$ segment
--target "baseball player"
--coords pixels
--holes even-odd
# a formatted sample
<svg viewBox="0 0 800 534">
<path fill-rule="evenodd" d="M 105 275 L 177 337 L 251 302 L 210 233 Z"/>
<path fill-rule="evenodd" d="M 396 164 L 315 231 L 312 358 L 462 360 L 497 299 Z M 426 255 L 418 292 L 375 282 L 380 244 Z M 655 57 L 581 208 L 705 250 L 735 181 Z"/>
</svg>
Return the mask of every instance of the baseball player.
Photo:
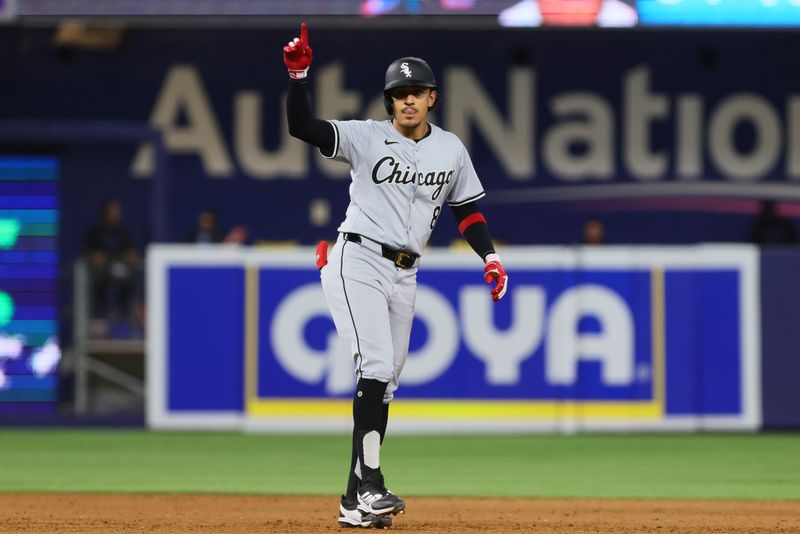
<svg viewBox="0 0 800 534">
<path fill-rule="evenodd" d="M 282 49 L 291 81 L 286 107 L 290 134 L 319 148 L 322 156 L 347 162 L 351 168 L 350 203 L 337 240 L 328 258 L 326 241 L 317 248 L 317 265 L 321 270 L 321 284 L 337 330 L 352 355 L 358 379 L 353 400 L 353 444 L 347 489 L 340 501 L 339 524 L 344 527 L 388 528 L 392 523 L 391 515 L 405 511 L 405 502 L 386 488 L 380 466 L 380 449 L 387 426 L 389 405 L 407 357 L 415 303 L 417 269 L 426 244 L 445 204 L 450 205 L 464 237 L 485 262 L 485 282 L 494 284 L 491 294 L 495 302 L 505 295 L 508 277 L 493 246 L 485 219 L 474 202 L 485 195 L 466 149 L 457 137 L 428 122 L 428 112 L 438 104 L 439 93 L 432 70 L 424 60 L 408 56 L 392 62 L 386 71 L 384 97 L 389 120 L 320 121 L 312 116 L 305 86 L 312 55 L 306 23 L 301 24 L 301 34 Z"/>
</svg>

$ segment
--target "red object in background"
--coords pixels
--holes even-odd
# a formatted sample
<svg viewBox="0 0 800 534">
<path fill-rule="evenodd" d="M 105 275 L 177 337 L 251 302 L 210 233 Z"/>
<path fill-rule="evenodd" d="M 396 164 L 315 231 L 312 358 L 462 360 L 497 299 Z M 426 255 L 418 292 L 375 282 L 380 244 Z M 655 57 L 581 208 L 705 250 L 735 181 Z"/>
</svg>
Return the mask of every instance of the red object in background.
<svg viewBox="0 0 800 534">
<path fill-rule="evenodd" d="M 577 26 L 590 26 L 595 24 L 602 5 L 602 0 L 539 0 L 540 12 L 542 16 L 542 23 L 546 25 Z"/>
</svg>

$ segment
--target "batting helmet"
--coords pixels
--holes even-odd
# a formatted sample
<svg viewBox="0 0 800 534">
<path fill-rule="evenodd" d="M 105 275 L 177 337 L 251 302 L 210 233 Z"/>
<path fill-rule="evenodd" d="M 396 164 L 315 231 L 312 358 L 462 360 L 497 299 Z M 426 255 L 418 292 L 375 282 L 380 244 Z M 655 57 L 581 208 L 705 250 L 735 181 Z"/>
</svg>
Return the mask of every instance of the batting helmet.
<svg viewBox="0 0 800 534">
<path fill-rule="evenodd" d="M 421 87 L 437 89 L 436 81 L 432 70 L 425 60 L 414 57 L 403 57 L 396 60 L 389 65 L 385 76 L 384 99 L 385 107 L 389 115 L 393 115 L 393 110 L 392 99 L 390 93 L 392 89 L 399 87 Z M 438 94 L 434 106 L 438 105 Z"/>
</svg>

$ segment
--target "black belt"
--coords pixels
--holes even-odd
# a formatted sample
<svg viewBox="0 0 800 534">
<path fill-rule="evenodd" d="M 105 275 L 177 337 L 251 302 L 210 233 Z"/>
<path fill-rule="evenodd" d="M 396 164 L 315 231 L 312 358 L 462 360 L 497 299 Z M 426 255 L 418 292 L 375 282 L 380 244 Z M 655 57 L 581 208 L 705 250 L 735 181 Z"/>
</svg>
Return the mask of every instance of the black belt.
<svg viewBox="0 0 800 534">
<path fill-rule="evenodd" d="M 392 261 L 398 268 L 408 269 L 413 268 L 419 255 L 401 250 L 397 250 L 381 243 L 375 242 L 376 244 L 381 246 L 382 256 Z M 362 243 L 362 236 L 358 234 L 345 232 L 343 235 L 344 240 L 360 244 Z"/>
</svg>

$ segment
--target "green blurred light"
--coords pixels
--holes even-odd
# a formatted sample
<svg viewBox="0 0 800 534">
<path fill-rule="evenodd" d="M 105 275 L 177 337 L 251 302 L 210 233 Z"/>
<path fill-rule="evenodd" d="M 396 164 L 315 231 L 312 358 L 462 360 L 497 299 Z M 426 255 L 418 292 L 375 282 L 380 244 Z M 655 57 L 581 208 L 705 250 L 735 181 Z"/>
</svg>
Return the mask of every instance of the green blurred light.
<svg viewBox="0 0 800 534">
<path fill-rule="evenodd" d="M 31 237 L 53 237 L 57 235 L 57 224 L 51 223 L 29 223 L 25 225 L 25 235 Z"/>
<path fill-rule="evenodd" d="M 14 314 L 14 301 L 12 297 L 6 292 L 0 291 L 0 327 L 10 322 Z"/>
<path fill-rule="evenodd" d="M 21 225 L 19 219 L 0 219 L 0 249 L 7 248 L 12 248 L 16 243 L 20 231 Z"/>
</svg>

